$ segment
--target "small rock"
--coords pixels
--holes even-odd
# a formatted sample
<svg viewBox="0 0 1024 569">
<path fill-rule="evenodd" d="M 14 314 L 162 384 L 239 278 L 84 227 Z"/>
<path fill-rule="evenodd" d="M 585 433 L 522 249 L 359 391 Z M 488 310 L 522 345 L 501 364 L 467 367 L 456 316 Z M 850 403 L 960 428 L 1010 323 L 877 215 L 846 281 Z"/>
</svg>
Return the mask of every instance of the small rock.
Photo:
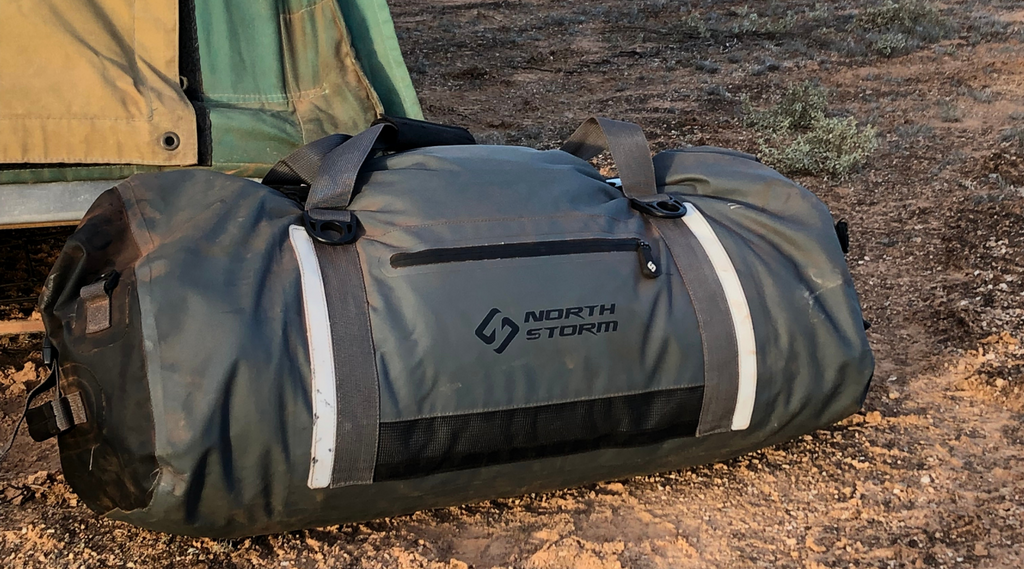
<svg viewBox="0 0 1024 569">
<path fill-rule="evenodd" d="M 890 400 L 894 400 L 899 399 L 900 395 L 897 391 L 893 390 L 888 393 L 888 397 Z"/>
<path fill-rule="evenodd" d="M 873 411 L 865 414 L 865 423 L 870 424 L 876 424 L 881 422 L 882 418 L 880 411 Z"/>
<path fill-rule="evenodd" d="M 49 473 L 46 471 L 38 471 L 34 474 L 26 477 L 25 482 L 26 485 L 41 485 L 47 480 Z"/>
<path fill-rule="evenodd" d="M 766 59 L 762 64 L 753 68 L 751 74 L 755 76 L 759 76 L 780 70 L 781 66 L 779 63 L 771 59 Z"/>
<path fill-rule="evenodd" d="M 622 494 L 626 492 L 626 490 L 623 484 L 617 482 L 613 482 L 602 486 L 601 489 L 609 493 L 616 494 Z"/>
<path fill-rule="evenodd" d="M 930 484 L 932 480 L 930 476 L 929 475 L 925 475 L 920 478 L 920 482 L 923 484 Z"/>
<path fill-rule="evenodd" d="M 22 370 L 12 374 L 10 378 L 16 386 L 18 384 L 23 384 L 27 382 L 36 382 L 39 378 L 39 373 L 36 366 L 33 362 L 26 362 Z"/>
<path fill-rule="evenodd" d="M 805 546 L 810 549 L 816 553 L 822 553 L 828 549 L 824 547 L 817 544 L 811 536 L 807 536 L 805 542 Z"/>
<path fill-rule="evenodd" d="M 12 501 L 23 493 L 21 489 L 9 487 L 4 490 L 3 498 L 8 501 Z"/>
<path fill-rule="evenodd" d="M 706 60 L 698 60 L 695 64 L 695 68 L 700 71 L 710 74 L 715 74 L 721 69 L 720 65 L 712 61 Z"/>
<path fill-rule="evenodd" d="M 1006 383 L 1006 381 L 1005 380 L 1001 378 L 997 378 L 994 383 L 994 384 L 997 389 L 1001 389 Z"/>
<path fill-rule="evenodd" d="M 532 537 L 540 541 L 547 542 L 552 542 L 560 540 L 560 536 L 557 532 L 550 530 L 540 530 L 532 533 Z"/>
<path fill-rule="evenodd" d="M 855 425 L 862 424 L 865 420 L 864 416 L 858 414 L 854 414 L 842 422 L 842 424 Z"/>
</svg>

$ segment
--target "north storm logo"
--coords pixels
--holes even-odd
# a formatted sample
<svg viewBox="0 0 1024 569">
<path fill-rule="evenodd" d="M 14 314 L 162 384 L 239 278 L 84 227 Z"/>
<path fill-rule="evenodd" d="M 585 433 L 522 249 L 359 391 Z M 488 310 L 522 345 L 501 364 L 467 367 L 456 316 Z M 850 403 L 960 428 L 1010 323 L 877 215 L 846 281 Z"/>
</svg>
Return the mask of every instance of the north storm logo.
<svg viewBox="0 0 1024 569">
<path fill-rule="evenodd" d="M 525 312 L 522 322 L 525 326 L 531 322 L 544 324 L 526 330 L 526 339 L 530 341 L 581 336 L 596 336 L 602 334 L 618 332 L 618 322 L 615 317 L 615 303 L 565 307 Z M 475 335 L 489 347 L 499 342 L 499 334 L 503 335 L 494 352 L 501 355 L 516 337 L 520 331 L 520 324 L 504 314 L 498 322 L 497 317 L 503 313 L 497 308 L 492 308 L 476 328 Z"/>
<path fill-rule="evenodd" d="M 498 325 L 491 329 L 492 322 L 497 315 L 501 314 L 500 310 L 496 308 L 492 308 L 485 318 L 481 322 L 476 329 L 476 336 L 487 345 L 493 345 L 497 340 Z M 501 342 L 494 350 L 496 354 L 502 354 L 518 333 L 520 328 L 516 322 L 506 316 L 501 318 L 500 325 L 500 330 L 505 331 L 505 335 Z"/>
</svg>

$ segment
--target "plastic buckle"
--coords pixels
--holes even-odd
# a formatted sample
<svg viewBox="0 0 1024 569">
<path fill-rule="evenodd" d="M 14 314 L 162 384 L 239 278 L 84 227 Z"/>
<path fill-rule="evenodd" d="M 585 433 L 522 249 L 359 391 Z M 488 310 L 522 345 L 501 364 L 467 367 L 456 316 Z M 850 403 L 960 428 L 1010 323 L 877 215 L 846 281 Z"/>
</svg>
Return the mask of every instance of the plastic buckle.
<svg viewBox="0 0 1024 569">
<path fill-rule="evenodd" d="M 42 347 L 42 360 L 44 365 L 48 368 L 52 367 L 53 363 L 56 358 L 56 350 L 48 336 L 44 336 Z"/>
<path fill-rule="evenodd" d="M 675 196 L 668 194 L 659 194 L 655 196 L 640 198 L 631 198 L 631 204 L 633 208 L 645 214 L 661 218 L 679 218 L 685 216 L 687 210 L 685 203 Z"/>
<path fill-rule="evenodd" d="M 350 243 L 356 239 L 357 233 L 358 219 L 349 212 L 347 221 L 330 219 L 324 220 L 316 219 L 311 216 L 309 211 L 305 211 L 303 215 L 304 226 L 310 236 L 317 241 L 329 245 L 342 245 Z"/>
</svg>

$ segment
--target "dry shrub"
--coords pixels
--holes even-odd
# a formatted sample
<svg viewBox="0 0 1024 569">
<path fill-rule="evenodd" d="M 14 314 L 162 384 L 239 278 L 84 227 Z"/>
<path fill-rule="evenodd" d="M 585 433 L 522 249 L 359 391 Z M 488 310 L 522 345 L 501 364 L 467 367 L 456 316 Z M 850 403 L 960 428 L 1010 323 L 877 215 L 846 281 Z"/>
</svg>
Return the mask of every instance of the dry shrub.
<svg viewBox="0 0 1024 569">
<path fill-rule="evenodd" d="M 909 53 L 926 44 L 934 43 L 952 36 L 956 29 L 951 21 L 943 15 L 934 4 L 921 0 L 887 0 L 877 5 L 861 9 L 857 14 L 853 25 L 864 33 L 871 47 L 875 52 L 886 57 L 892 57 Z"/>
<path fill-rule="evenodd" d="M 756 111 L 746 104 L 746 124 L 761 132 L 760 151 L 761 159 L 767 164 L 787 174 L 812 174 L 843 179 L 860 167 L 864 161 L 877 147 L 877 131 L 873 126 L 860 127 L 853 117 L 827 117 L 827 91 L 811 81 L 789 86 L 776 104 L 766 110 Z"/>
</svg>

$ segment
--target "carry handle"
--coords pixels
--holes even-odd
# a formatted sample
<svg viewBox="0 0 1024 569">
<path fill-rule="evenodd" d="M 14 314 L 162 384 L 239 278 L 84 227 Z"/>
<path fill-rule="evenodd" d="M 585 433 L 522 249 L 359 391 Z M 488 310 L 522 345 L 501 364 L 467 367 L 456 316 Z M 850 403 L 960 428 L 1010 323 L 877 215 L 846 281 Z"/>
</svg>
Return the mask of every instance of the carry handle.
<svg viewBox="0 0 1024 569">
<path fill-rule="evenodd" d="M 386 124 L 394 128 L 394 133 L 380 141 L 380 150 L 401 151 L 422 147 L 454 145 L 477 144 L 470 131 L 462 128 L 406 118 L 382 116 L 374 121 L 371 125 Z M 311 186 L 316 178 L 326 156 L 353 137 L 345 134 L 333 134 L 310 143 L 298 149 L 275 164 L 262 180 L 262 184 L 274 187 L 307 185 Z"/>
<path fill-rule="evenodd" d="M 605 151 L 610 151 L 621 180 L 624 194 L 632 200 L 657 195 L 655 172 L 649 146 L 641 128 L 636 124 L 599 117 L 590 117 L 564 143 L 561 150 L 588 161 Z"/>
<path fill-rule="evenodd" d="M 332 134 L 307 144 L 294 151 L 286 157 L 278 161 L 267 173 L 262 180 L 262 184 L 273 187 L 310 185 L 315 178 L 324 157 L 331 151 L 350 139 L 351 135 L 341 134 Z"/>
<path fill-rule="evenodd" d="M 357 176 L 362 165 L 378 146 L 378 140 L 385 135 L 394 136 L 396 128 L 389 122 L 374 125 L 332 149 L 321 159 L 319 169 L 310 183 L 303 216 L 303 223 L 308 234 L 317 241 L 329 245 L 345 245 L 357 239 L 358 221 L 347 208 L 351 200 Z"/>
<path fill-rule="evenodd" d="M 359 171 L 367 159 L 378 150 L 385 149 L 399 151 L 428 146 L 476 144 L 469 130 L 409 119 L 385 118 L 376 120 L 371 127 L 331 149 L 319 159 L 319 168 L 310 181 L 303 220 L 307 232 L 319 242 L 332 245 L 342 245 L 350 243 L 356 239 L 358 234 L 358 220 L 347 209 L 351 201 Z M 294 160 L 289 167 L 295 169 Z M 326 144 L 317 149 L 326 148 Z"/>
<path fill-rule="evenodd" d="M 397 129 L 393 124 L 385 122 L 372 126 L 333 149 L 323 158 L 318 171 L 310 186 L 310 191 L 305 206 L 307 212 L 326 209 L 342 210 L 348 208 L 359 171 L 366 160 L 377 147 L 378 140 L 385 136 L 395 137 Z"/>
</svg>

